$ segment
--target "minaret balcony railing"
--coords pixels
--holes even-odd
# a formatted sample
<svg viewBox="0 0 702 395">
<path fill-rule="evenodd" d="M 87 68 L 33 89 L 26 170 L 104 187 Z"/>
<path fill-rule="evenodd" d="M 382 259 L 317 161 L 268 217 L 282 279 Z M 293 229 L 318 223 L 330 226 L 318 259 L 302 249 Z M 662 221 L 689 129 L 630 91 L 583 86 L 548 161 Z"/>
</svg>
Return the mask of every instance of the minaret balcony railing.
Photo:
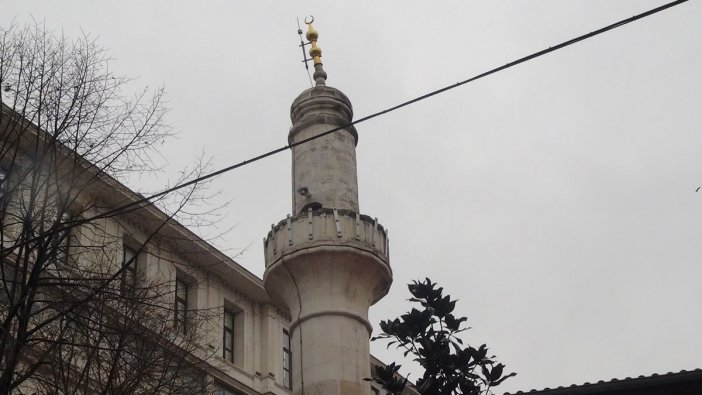
<svg viewBox="0 0 702 395">
<path fill-rule="evenodd" d="M 389 248 L 388 231 L 374 218 L 349 210 L 345 210 L 321 208 L 316 210 L 310 209 L 294 217 L 288 216 L 276 225 L 272 225 L 268 235 L 264 239 L 264 250 L 266 269 L 284 256 L 307 248 L 339 246 L 355 248 L 375 255 L 389 267 Z"/>
</svg>

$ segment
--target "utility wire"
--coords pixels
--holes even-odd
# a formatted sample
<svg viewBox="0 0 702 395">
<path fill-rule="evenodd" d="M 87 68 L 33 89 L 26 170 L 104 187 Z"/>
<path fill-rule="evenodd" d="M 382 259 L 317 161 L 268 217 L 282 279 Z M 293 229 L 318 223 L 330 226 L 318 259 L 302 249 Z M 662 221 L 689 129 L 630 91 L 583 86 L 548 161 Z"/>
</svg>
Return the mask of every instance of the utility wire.
<svg viewBox="0 0 702 395">
<path fill-rule="evenodd" d="M 490 75 L 512 67 L 587 39 L 643 18 L 688 1 L 689 0 L 676 0 L 638 15 L 614 23 L 589 33 L 574 38 L 543 50 L 536 52 L 462 81 L 433 91 L 378 112 L 363 117 L 294 143 L 279 148 L 197 178 L 128 204 L 109 211 L 102 215 L 112 215 L 122 210 L 127 209 L 160 197 L 177 190 L 209 179 L 295 147 L 320 138 L 346 128 L 394 111 L 407 106 Z"/>
<path fill-rule="evenodd" d="M 688 1 L 689 0 L 676 0 L 637 15 L 616 22 L 589 33 L 584 34 L 505 64 L 451 85 L 438 89 L 391 107 L 363 117 L 313 136 L 254 157 L 175 186 L 149 196 L 107 211 L 92 217 L 75 221 L 63 227 L 60 231 L 99 219 L 111 217 L 127 210 L 133 210 L 145 207 L 153 204 L 153 200 L 178 190 L 204 181 L 292 148 L 320 138 L 346 128 L 394 111 L 439 94 L 448 91 L 493 74 L 558 50 L 652 15 Z M 36 240 L 53 232 L 47 232 L 47 234 L 37 236 L 31 240 L 26 241 L 26 243 Z"/>
</svg>

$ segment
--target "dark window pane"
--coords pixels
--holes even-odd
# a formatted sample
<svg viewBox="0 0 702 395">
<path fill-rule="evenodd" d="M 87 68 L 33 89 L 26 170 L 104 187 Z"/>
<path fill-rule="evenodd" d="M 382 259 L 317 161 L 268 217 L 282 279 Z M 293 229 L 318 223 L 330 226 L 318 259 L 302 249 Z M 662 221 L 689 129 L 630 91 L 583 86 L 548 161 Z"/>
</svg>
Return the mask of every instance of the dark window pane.
<svg viewBox="0 0 702 395">
<path fill-rule="evenodd" d="M 234 326 L 234 314 L 232 311 L 226 309 L 224 310 L 223 341 L 223 356 L 227 361 L 233 362 Z"/>
<path fill-rule="evenodd" d="M 179 332 L 184 334 L 186 332 L 187 306 L 187 284 L 181 280 L 177 278 L 176 281 L 175 309 L 174 319 L 175 321 L 175 325 Z"/>
<path fill-rule="evenodd" d="M 187 285 L 181 280 L 177 280 L 176 283 L 176 297 L 180 299 L 185 300 L 187 297 Z"/>
<path fill-rule="evenodd" d="M 9 200 L 8 191 L 8 173 L 0 167 L 0 215 L 3 214 L 7 204 Z"/>
<path fill-rule="evenodd" d="M 136 258 L 135 260 L 136 255 L 137 255 L 135 251 L 125 246 L 123 249 L 123 266 L 125 266 L 129 265 L 133 267 L 137 266 L 136 265 Z"/>
<path fill-rule="evenodd" d="M 133 292 L 136 285 L 136 275 L 137 253 L 132 249 L 126 246 L 123 246 L 123 254 L 122 265 L 123 265 L 121 290 L 123 294 L 130 294 Z"/>
<path fill-rule="evenodd" d="M 290 336 L 288 331 L 284 329 L 283 334 L 283 383 L 286 389 L 292 389 L 292 365 L 291 363 L 292 361 Z"/>
</svg>

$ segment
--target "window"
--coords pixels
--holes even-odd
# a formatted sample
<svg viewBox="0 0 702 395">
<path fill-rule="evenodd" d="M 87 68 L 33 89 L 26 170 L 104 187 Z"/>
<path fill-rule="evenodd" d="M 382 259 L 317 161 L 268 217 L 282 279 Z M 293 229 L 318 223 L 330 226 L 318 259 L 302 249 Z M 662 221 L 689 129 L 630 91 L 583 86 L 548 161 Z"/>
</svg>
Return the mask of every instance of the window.
<svg viewBox="0 0 702 395">
<path fill-rule="evenodd" d="M 59 250 L 59 254 L 61 254 L 61 259 L 63 263 L 66 263 L 69 256 L 71 245 L 71 239 L 73 235 L 71 227 L 66 227 L 59 232 L 59 238 L 60 245 Z M 66 226 L 71 221 L 70 214 L 66 212 L 64 212 L 61 217 L 61 221 L 60 226 Z"/>
<path fill-rule="evenodd" d="M 71 220 L 69 212 L 64 212 L 61 216 L 60 220 L 55 225 L 57 230 L 54 234 L 55 252 L 54 254 L 56 266 L 51 265 L 49 270 L 55 270 L 66 265 L 68 261 L 71 244 L 72 233 L 70 227 L 65 227 Z M 58 276 L 58 273 L 52 273 L 53 275 Z"/>
<path fill-rule="evenodd" d="M 6 186 L 7 172 L 1 168 L 0 169 L 0 198 L 1 200 L 4 196 L 4 192 L 6 191 Z"/>
<path fill-rule="evenodd" d="M 89 325 L 90 321 L 86 322 L 86 318 L 83 311 L 79 312 L 74 310 L 74 312 L 63 317 L 64 329 L 62 336 L 62 338 L 74 345 L 78 345 L 82 346 L 88 344 L 88 337 L 86 334 L 86 328 L 90 329 Z"/>
<path fill-rule="evenodd" d="M 234 363 L 234 327 L 235 313 L 225 307 L 224 313 L 223 334 L 223 358 L 228 361 Z"/>
<path fill-rule="evenodd" d="M 174 323 L 176 328 L 179 333 L 184 334 L 186 333 L 186 316 L 188 301 L 188 286 L 181 278 L 176 278 L 175 307 Z"/>
<path fill-rule="evenodd" d="M 136 285 L 137 269 L 137 252 L 127 246 L 123 246 L 123 250 L 122 265 L 123 269 L 121 275 L 121 291 L 123 295 L 128 295 L 133 294 Z"/>
<path fill-rule="evenodd" d="M 216 382 L 215 387 L 214 395 L 240 395 L 241 393 L 225 387 L 222 385 Z"/>
<path fill-rule="evenodd" d="M 4 169 L 0 168 L 0 214 L 4 213 L 8 200 L 7 192 L 8 188 L 7 185 L 8 177 L 8 173 Z"/>
<path fill-rule="evenodd" d="M 287 330 L 283 330 L 283 383 L 284 387 L 288 389 L 292 389 L 292 383 L 291 348 L 291 344 L 290 335 Z"/>
</svg>

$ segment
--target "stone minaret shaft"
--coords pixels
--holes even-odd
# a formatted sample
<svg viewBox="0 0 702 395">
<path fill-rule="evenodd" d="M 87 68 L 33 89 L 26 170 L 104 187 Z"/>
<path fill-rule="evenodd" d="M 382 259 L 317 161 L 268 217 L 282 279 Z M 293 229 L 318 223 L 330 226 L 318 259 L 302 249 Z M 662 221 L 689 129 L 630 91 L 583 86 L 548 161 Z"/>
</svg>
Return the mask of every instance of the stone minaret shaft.
<svg viewBox="0 0 702 395">
<path fill-rule="evenodd" d="M 370 394 L 370 387 L 364 379 L 370 376 L 369 339 L 372 327 L 368 321 L 368 308 L 388 292 L 392 279 L 387 232 L 375 219 L 359 213 L 355 147 L 359 136 L 353 126 L 346 126 L 341 130 L 293 148 L 292 163 L 292 214 L 272 227 L 264 241 L 266 266 L 264 285 L 271 297 L 288 306 L 291 313 L 290 331 L 292 344 L 293 393 L 302 395 Z M 316 86 L 301 93 L 291 106 L 292 127 L 289 134 L 289 142 L 294 143 L 336 127 L 347 125 L 353 117 L 351 103 L 342 92 L 325 84 L 327 75 L 322 68 L 321 51 L 317 45 L 317 33 L 309 24 L 307 37 L 311 44 L 310 54 L 314 60 Z"/>
<path fill-rule="evenodd" d="M 332 208 L 359 211 L 355 148 L 358 137 L 354 126 L 349 126 L 341 130 L 293 148 L 292 175 L 293 183 L 292 198 L 294 214 L 299 214 L 310 208 Z M 303 92 L 294 102 L 291 109 L 291 118 L 293 125 L 289 134 L 289 143 L 294 143 L 314 136 L 336 127 L 348 124 L 352 116 L 351 104 L 347 97 L 335 88 L 324 86 L 318 86 Z"/>
</svg>

